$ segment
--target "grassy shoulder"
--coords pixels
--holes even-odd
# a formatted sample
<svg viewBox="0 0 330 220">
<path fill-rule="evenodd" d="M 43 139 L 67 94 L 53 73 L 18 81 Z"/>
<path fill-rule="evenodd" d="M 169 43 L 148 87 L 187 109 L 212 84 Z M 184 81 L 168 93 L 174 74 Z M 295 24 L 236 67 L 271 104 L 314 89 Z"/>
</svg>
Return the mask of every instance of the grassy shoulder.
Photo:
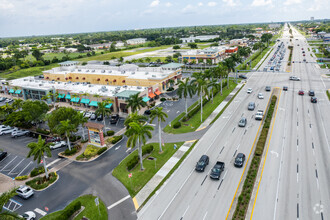
<svg viewBox="0 0 330 220">
<path fill-rule="evenodd" d="M 245 219 L 247 209 L 249 205 L 255 182 L 257 177 L 259 166 L 261 161 L 267 138 L 273 115 L 275 108 L 277 97 L 274 95 L 271 99 L 270 105 L 266 117 L 264 124 L 259 137 L 253 157 L 245 179 L 241 193 L 238 198 L 238 202 L 232 219 L 236 220 Z"/>
<path fill-rule="evenodd" d="M 114 169 L 112 174 L 120 181 L 124 184 L 127 189 L 133 198 L 145 185 L 172 156 L 184 142 L 179 142 L 177 143 L 165 143 L 165 146 L 162 147 L 163 151 L 162 153 L 159 153 L 159 143 L 152 143 L 148 144 L 143 147 L 144 148 L 152 144 L 154 148 L 150 155 L 147 156 L 143 161 L 143 165 L 145 169 L 142 172 L 140 169 L 140 163 L 138 163 L 136 167 L 131 170 L 127 170 L 127 164 L 134 156 L 138 155 L 138 151 L 136 150 L 129 155 Z M 149 156 L 157 159 L 155 160 L 148 160 Z M 128 173 L 132 173 L 132 177 L 128 178 Z M 174 149 L 174 144 L 178 145 L 176 149 Z"/>
<path fill-rule="evenodd" d="M 176 122 L 180 120 L 185 114 L 186 113 L 182 113 L 176 118 L 171 122 L 171 126 L 167 125 L 164 129 L 164 132 L 176 134 L 182 133 L 186 133 L 194 131 L 201 125 L 200 114 L 200 110 L 194 114 L 189 120 L 182 123 L 181 127 L 175 129 L 173 126 Z M 237 85 L 234 81 L 230 80 L 229 89 L 227 89 L 227 87 L 223 88 L 223 96 L 219 91 L 214 97 L 213 102 L 212 104 L 212 100 L 209 100 L 203 107 L 203 121 L 205 121 L 210 115 L 218 106 L 232 91 Z M 197 102 L 194 104 L 196 107 Z"/>
<path fill-rule="evenodd" d="M 9 80 L 25 77 L 30 76 L 34 76 L 41 75 L 42 73 L 42 71 L 48 70 L 58 66 L 60 65 L 56 63 L 55 64 L 51 64 L 46 66 L 35 67 L 31 67 L 26 69 L 21 69 L 17 71 L 10 73 L 6 72 L 0 73 L 0 78 L 8 79 Z"/>
<path fill-rule="evenodd" d="M 254 59 L 253 60 L 251 65 L 253 69 L 260 61 L 270 49 L 270 47 L 269 47 L 265 49 L 261 52 L 257 53 L 257 57 Z"/>
<path fill-rule="evenodd" d="M 82 203 L 80 204 L 86 208 L 79 214 L 79 215 L 74 218 L 74 220 L 80 220 L 84 216 L 90 219 L 101 220 L 107 220 L 108 218 L 107 208 L 106 207 L 102 200 L 99 199 L 99 208 L 95 205 L 95 201 L 94 201 L 96 197 L 91 195 L 84 195 L 79 197 L 70 203 L 69 205 L 78 201 Z M 40 220 L 55 220 L 57 219 L 63 214 L 64 210 L 60 210 L 60 211 L 55 212 L 47 215 L 41 218 Z"/>
<path fill-rule="evenodd" d="M 329 100 L 330 102 L 330 91 L 328 90 L 326 92 Z"/>
</svg>

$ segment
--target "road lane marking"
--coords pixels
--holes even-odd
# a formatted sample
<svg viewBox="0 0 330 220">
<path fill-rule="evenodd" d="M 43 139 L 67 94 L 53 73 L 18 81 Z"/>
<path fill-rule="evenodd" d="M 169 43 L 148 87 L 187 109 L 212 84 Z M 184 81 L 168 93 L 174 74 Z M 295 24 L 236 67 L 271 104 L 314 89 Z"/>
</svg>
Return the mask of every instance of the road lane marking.
<svg viewBox="0 0 330 220">
<path fill-rule="evenodd" d="M 186 209 L 181 218 L 182 220 L 184 216 L 185 215 L 189 208 L 189 204 L 187 208 L 188 209 Z"/>
<path fill-rule="evenodd" d="M 208 213 L 209 212 L 206 212 L 203 218 L 203 220 L 205 220 Z"/>
<path fill-rule="evenodd" d="M 207 174 L 201 184 L 202 186 L 205 181 L 208 175 Z"/>
<path fill-rule="evenodd" d="M 47 213 L 44 211 L 38 208 L 37 208 L 33 210 L 43 216 L 45 216 Z"/>
<path fill-rule="evenodd" d="M 138 210 L 139 206 L 137 201 L 135 196 L 133 199 L 132 199 L 136 210 Z"/>
<path fill-rule="evenodd" d="M 299 219 L 299 203 L 297 203 L 297 219 Z"/>
<path fill-rule="evenodd" d="M 3 167 L 0 171 L 3 171 L 11 162 L 17 158 L 17 156 L 15 156 L 7 165 Z"/>
<path fill-rule="evenodd" d="M 61 160 L 60 158 L 57 159 L 48 164 L 47 165 L 46 167 L 48 168 L 50 166 Z"/>
<path fill-rule="evenodd" d="M 114 149 L 117 150 L 122 146 L 120 144 L 119 146 Z"/>
<path fill-rule="evenodd" d="M 16 177 L 21 175 L 23 172 L 29 165 L 33 163 L 31 160 L 28 165 L 19 173 Z"/>
<path fill-rule="evenodd" d="M 254 210 L 257 198 L 260 185 L 261 182 L 264 169 L 267 157 L 269 148 L 273 130 L 276 119 L 278 109 L 281 96 L 281 90 L 278 98 L 277 105 L 274 117 L 272 122 L 272 126 L 268 142 L 265 156 L 264 161 L 262 168 L 261 173 L 259 180 L 259 181 L 256 194 L 254 201 L 250 218 L 250 220 L 252 220 Z"/>
<path fill-rule="evenodd" d="M 114 207 L 118 205 L 123 202 L 129 198 L 130 198 L 130 195 L 127 195 L 127 196 L 121 199 L 109 206 L 106 208 L 109 210 Z"/>
</svg>

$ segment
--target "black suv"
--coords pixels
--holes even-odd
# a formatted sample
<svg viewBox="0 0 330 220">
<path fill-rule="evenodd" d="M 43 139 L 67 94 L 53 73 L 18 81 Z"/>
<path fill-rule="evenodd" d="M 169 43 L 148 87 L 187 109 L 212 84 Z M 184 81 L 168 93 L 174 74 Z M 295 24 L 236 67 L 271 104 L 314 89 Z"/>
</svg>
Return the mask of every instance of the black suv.
<svg viewBox="0 0 330 220">
<path fill-rule="evenodd" d="M 97 120 L 100 121 L 104 120 L 103 119 L 103 115 L 101 114 L 97 116 Z"/>
<path fill-rule="evenodd" d="M 205 168 L 209 163 L 209 157 L 206 155 L 202 155 L 198 162 L 197 163 L 195 169 L 197 171 L 203 172 L 205 169 Z"/>
<path fill-rule="evenodd" d="M 111 114 L 110 120 L 110 124 L 116 124 L 119 119 L 119 115 L 117 114 L 113 114 L 112 116 Z"/>
<path fill-rule="evenodd" d="M 7 152 L 1 151 L 0 152 L 0 161 L 4 159 L 7 155 Z"/>
<path fill-rule="evenodd" d="M 309 96 L 315 96 L 315 92 L 313 90 L 309 90 Z"/>
<path fill-rule="evenodd" d="M 265 89 L 265 91 L 271 91 L 271 87 L 270 86 L 266 86 Z"/>
<path fill-rule="evenodd" d="M 238 153 L 235 159 L 234 166 L 237 167 L 242 167 L 244 163 L 245 159 L 245 155 L 242 153 Z"/>
</svg>

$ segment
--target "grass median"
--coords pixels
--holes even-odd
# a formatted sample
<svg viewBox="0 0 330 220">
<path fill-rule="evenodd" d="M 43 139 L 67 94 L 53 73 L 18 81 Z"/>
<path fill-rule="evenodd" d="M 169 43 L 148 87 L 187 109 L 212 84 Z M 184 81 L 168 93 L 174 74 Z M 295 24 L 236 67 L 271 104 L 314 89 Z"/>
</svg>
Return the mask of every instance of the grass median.
<svg viewBox="0 0 330 220">
<path fill-rule="evenodd" d="M 164 132 L 176 134 L 182 133 L 186 133 L 194 131 L 202 124 L 200 118 L 200 110 L 198 110 L 188 121 L 182 122 L 182 126 L 176 129 L 172 126 L 176 123 L 174 122 L 180 121 L 180 120 L 185 114 L 186 113 L 182 113 L 176 118 L 171 122 L 171 126 L 167 125 L 164 129 Z M 209 117 L 218 106 L 234 89 L 237 85 L 234 81 L 230 80 L 229 89 L 227 89 L 227 87 L 223 88 L 223 95 L 221 95 L 219 91 L 213 98 L 213 104 L 211 99 L 203 106 L 203 122 Z"/>
<path fill-rule="evenodd" d="M 178 142 L 176 143 L 165 143 L 165 146 L 162 147 L 163 151 L 162 153 L 159 153 L 159 143 L 151 143 L 144 146 L 143 148 L 149 145 L 153 145 L 154 148 L 150 155 L 146 156 L 143 161 L 144 170 L 142 172 L 140 169 L 140 163 L 138 163 L 136 167 L 131 170 L 127 170 L 127 164 L 134 156 L 138 154 L 137 149 L 129 155 L 114 169 L 112 174 L 120 181 L 124 184 L 127 189 L 133 198 L 145 185 L 158 171 L 172 156 L 183 144 L 185 142 Z M 157 159 L 155 160 L 148 160 L 149 156 Z M 128 178 L 128 173 L 132 173 L 132 177 Z M 174 150 L 174 144 L 178 147 Z"/>
</svg>

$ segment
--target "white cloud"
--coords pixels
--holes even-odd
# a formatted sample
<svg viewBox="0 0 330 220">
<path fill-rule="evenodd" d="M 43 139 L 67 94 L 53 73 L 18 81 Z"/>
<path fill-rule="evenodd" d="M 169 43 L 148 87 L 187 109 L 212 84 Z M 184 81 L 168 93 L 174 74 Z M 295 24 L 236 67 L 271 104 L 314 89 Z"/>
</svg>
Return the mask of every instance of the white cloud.
<svg viewBox="0 0 330 220">
<path fill-rule="evenodd" d="M 166 2 L 165 5 L 167 7 L 171 7 L 172 5 L 172 3 L 168 2 Z"/>
<path fill-rule="evenodd" d="M 208 4 L 206 4 L 210 7 L 213 7 L 217 5 L 217 3 L 215 2 L 208 2 Z"/>
<path fill-rule="evenodd" d="M 252 4 L 252 6 L 262 6 L 271 5 L 272 4 L 272 0 L 254 0 Z"/>
<path fill-rule="evenodd" d="M 189 14 L 197 12 L 195 10 L 195 6 L 194 6 L 190 4 L 189 4 L 184 8 L 183 7 L 182 12 L 186 14 Z"/>
<path fill-rule="evenodd" d="M 6 0 L 2 1 L 0 3 L 0 10 L 9 10 L 14 9 L 15 5 L 10 2 Z"/>
<path fill-rule="evenodd" d="M 203 4 L 204 3 L 200 2 L 198 4 L 199 7 L 203 6 Z"/>
<path fill-rule="evenodd" d="M 155 0 L 151 2 L 150 7 L 155 7 L 159 5 L 160 4 L 160 0 Z"/>
<path fill-rule="evenodd" d="M 233 1 L 235 0 L 223 0 L 224 4 L 225 2 L 227 6 L 235 6 L 238 4 Z"/>
<path fill-rule="evenodd" d="M 303 1 L 299 0 L 286 0 L 288 1 L 284 2 L 284 5 L 288 5 L 299 4 Z"/>
</svg>

